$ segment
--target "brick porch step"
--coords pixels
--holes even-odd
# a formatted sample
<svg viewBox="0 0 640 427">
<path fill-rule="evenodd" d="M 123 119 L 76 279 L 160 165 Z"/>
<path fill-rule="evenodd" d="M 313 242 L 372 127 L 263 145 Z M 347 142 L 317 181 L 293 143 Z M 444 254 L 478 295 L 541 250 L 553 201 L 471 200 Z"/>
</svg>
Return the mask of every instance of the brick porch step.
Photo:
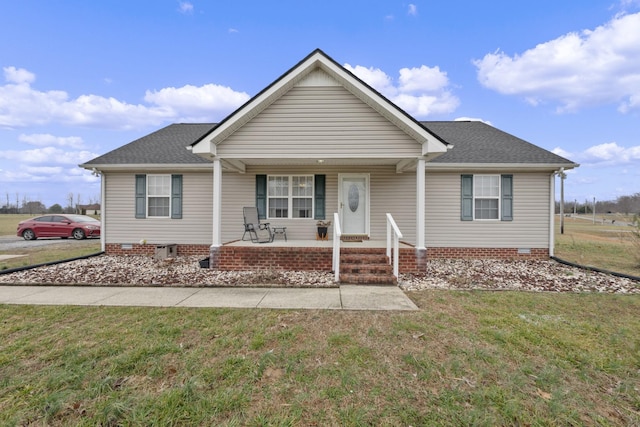
<svg viewBox="0 0 640 427">
<path fill-rule="evenodd" d="M 397 285 L 397 280 L 393 273 L 393 267 L 388 263 L 388 259 L 385 254 L 367 253 L 347 253 L 341 254 L 340 267 L 340 283 L 355 284 L 388 285 Z"/>
</svg>

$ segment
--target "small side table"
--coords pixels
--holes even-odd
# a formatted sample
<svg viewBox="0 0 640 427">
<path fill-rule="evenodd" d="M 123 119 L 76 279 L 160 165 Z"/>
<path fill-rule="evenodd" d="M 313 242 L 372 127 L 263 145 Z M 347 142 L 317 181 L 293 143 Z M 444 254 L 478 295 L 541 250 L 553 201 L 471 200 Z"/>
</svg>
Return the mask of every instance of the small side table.
<svg viewBox="0 0 640 427">
<path fill-rule="evenodd" d="M 283 236 L 285 241 L 287 241 L 286 228 L 288 227 L 272 227 L 272 230 L 274 234 L 274 240 L 277 235 L 279 235 Z"/>
</svg>

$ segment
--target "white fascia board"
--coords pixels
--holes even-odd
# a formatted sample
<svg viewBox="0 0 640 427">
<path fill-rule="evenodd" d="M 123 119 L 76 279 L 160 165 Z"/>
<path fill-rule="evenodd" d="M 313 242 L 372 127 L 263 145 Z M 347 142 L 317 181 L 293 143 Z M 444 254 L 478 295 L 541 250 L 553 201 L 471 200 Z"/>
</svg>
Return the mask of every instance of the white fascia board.
<svg viewBox="0 0 640 427">
<path fill-rule="evenodd" d="M 452 145 L 447 146 L 440 141 L 430 135 L 426 142 L 422 142 L 422 156 L 426 156 L 433 153 L 439 153 L 443 154 L 453 147 Z"/>
<path fill-rule="evenodd" d="M 99 171 L 114 172 L 137 171 L 153 170 L 154 171 L 162 170 L 173 171 L 181 170 L 188 171 L 208 171 L 212 170 L 212 164 L 89 164 L 80 164 L 79 166 L 85 169 L 90 170 L 95 169 Z"/>
<path fill-rule="evenodd" d="M 431 163 L 427 162 L 425 166 L 426 170 L 440 171 L 481 170 L 503 170 L 542 171 L 555 171 L 561 168 L 567 169 L 571 169 L 579 166 L 579 164 L 546 164 L 524 163 Z"/>
<path fill-rule="evenodd" d="M 190 147 L 192 153 L 200 155 L 209 155 L 216 156 L 216 145 L 212 143 L 212 141 L 207 137 L 196 144 Z"/>
</svg>

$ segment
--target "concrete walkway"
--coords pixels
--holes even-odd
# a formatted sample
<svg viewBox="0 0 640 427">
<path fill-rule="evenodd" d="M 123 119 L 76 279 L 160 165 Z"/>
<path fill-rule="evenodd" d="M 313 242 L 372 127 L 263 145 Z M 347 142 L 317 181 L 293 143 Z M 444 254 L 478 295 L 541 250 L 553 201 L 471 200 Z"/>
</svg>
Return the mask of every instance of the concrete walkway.
<svg viewBox="0 0 640 427">
<path fill-rule="evenodd" d="M 41 286 L 0 286 L 0 304 L 65 305 L 104 306 L 196 307 L 293 309 L 333 309 L 356 310 L 418 310 L 417 306 L 398 287 L 381 286 L 344 285 L 339 288 L 189 288 L 167 287 L 123 287 Z"/>
</svg>

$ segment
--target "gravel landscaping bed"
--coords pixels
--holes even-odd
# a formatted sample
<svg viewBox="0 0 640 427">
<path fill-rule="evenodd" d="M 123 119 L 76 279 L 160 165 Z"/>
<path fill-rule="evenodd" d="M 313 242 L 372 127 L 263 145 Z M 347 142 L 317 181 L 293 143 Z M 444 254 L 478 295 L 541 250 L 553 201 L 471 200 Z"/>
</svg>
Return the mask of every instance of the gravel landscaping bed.
<svg viewBox="0 0 640 427">
<path fill-rule="evenodd" d="M 0 275 L 0 283 L 15 284 L 122 286 L 177 286 L 200 287 L 227 286 L 328 287 L 336 287 L 333 274 L 329 272 L 289 271 L 244 271 L 230 272 L 199 268 L 199 257 L 181 257 L 160 261 L 144 256 L 112 256 L 102 255 L 81 260 Z M 431 289 L 451 289 L 466 290 L 470 289 L 569 292 L 597 292 L 633 294 L 640 294 L 640 283 L 629 279 L 568 266 L 552 261 L 458 260 L 439 260 L 429 260 L 425 274 L 401 274 L 399 282 L 401 288 L 408 291 Z"/>
</svg>

